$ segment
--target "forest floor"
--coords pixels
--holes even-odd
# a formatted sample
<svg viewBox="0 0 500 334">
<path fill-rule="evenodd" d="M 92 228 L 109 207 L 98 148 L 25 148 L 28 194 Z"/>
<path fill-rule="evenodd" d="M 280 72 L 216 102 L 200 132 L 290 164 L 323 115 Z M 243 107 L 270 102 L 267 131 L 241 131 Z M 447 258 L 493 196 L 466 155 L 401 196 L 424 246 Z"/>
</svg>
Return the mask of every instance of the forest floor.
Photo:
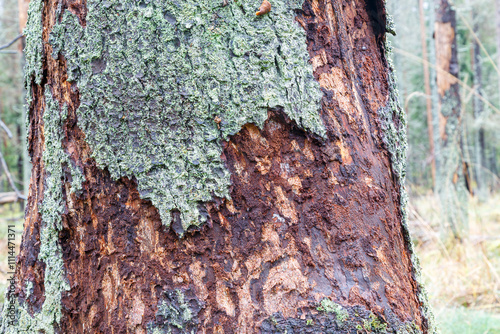
<svg viewBox="0 0 500 334">
<path fill-rule="evenodd" d="M 432 193 L 410 197 L 410 227 L 422 268 L 422 274 L 435 317 L 443 334 L 459 333 L 464 334 L 500 334 L 500 194 L 489 197 L 487 201 L 481 203 L 475 198 L 471 198 L 469 204 L 469 231 L 466 236 L 461 242 L 453 238 L 446 238 L 444 231 L 440 227 L 440 214 L 439 203 Z"/>
<path fill-rule="evenodd" d="M 431 192 L 427 194 L 410 195 L 410 227 L 421 263 L 423 277 L 436 319 L 443 334 L 500 334 L 500 194 L 491 197 L 481 204 L 473 197 L 469 203 L 469 233 L 462 242 L 450 238 L 446 239 L 440 227 L 440 216 L 439 203 Z M 9 276 L 7 239 L 8 225 L 15 224 L 16 248 L 20 244 L 23 225 L 23 211 L 18 203 L 0 206 L 0 306 L 3 302 L 6 284 Z"/>
</svg>

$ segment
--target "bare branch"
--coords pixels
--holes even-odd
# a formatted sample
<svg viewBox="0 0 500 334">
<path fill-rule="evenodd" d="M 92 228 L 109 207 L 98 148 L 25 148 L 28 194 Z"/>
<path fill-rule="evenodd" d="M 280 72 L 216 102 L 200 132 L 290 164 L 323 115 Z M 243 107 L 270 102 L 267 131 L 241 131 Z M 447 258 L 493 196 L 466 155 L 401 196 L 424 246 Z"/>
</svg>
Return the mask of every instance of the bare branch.
<svg viewBox="0 0 500 334">
<path fill-rule="evenodd" d="M 9 47 L 22 37 L 23 37 L 23 34 L 19 34 L 18 36 L 13 39 L 13 40 L 8 43 L 4 45 L 0 46 L 0 50 L 4 49 Z"/>
<path fill-rule="evenodd" d="M 4 193 L 0 193 L 0 205 L 3 204 L 16 202 L 18 199 L 18 197 L 16 193 L 14 192 L 2 192 Z"/>
<path fill-rule="evenodd" d="M 0 126 L 7 134 L 9 138 L 12 138 L 13 136 L 11 132 L 4 122 L 0 119 Z"/>
<path fill-rule="evenodd" d="M 20 193 L 20 192 L 17 188 L 10 173 L 5 160 L 1 151 L 0 152 L 0 160 L 1 166 L 5 172 L 9 181 L 9 183 L 15 192 L 16 195 L 18 200 L 20 199 L 25 200 L 26 200 L 26 197 Z"/>
</svg>

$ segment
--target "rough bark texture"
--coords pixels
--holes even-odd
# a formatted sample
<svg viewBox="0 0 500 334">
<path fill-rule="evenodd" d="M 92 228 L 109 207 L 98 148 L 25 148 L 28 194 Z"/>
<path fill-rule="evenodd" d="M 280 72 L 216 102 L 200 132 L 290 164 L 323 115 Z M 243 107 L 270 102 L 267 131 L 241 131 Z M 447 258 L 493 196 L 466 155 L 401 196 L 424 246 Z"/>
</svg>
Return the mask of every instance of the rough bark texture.
<svg viewBox="0 0 500 334">
<path fill-rule="evenodd" d="M 461 238 L 465 232 L 467 225 L 467 191 L 465 185 L 463 156 L 460 143 L 462 130 L 461 126 L 460 88 L 457 80 L 459 68 L 457 57 L 456 30 L 456 13 L 447 0 L 438 0 L 435 19 L 436 65 L 437 69 L 436 80 L 438 93 L 439 125 L 439 136 L 436 143 L 440 150 L 436 152 L 437 163 L 436 190 L 440 199 L 444 219 L 443 224 L 445 231 L 451 231 L 455 237 Z"/>
<path fill-rule="evenodd" d="M 260 129 L 249 122 L 236 134 L 223 141 L 221 158 L 231 175 L 230 198 L 216 198 L 200 205 L 208 223 L 179 237 L 180 213 L 173 210 L 171 228 L 162 223 L 158 209 L 148 200 L 141 198 L 135 178 L 113 179 L 107 169 L 99 168 L 77 119 L 80 105 L 79 86 L 68 80 L 66 60 L 60 53 L 54 59 L 49 34 L 66 9 L 74 13 L 82 26 L 86 25 L 87 5 L 85 1 L 48 0 L 43 3 L 43 71 L 37 80 L 36 70 L 29 79 L 31 99 L 29 122 L 29 151 L 34 164 L 21 251 L 18 258 L 16 296 L 24 323 L 17 330 L 76 333 L 354 333 L 358 331 L 398 333 L 434 333 L 415 263 L 405 221 L 404 188 L 404 143 L 397 140 L 406 127 L 394 99 L 394 89 L 385 53 L 386 16 L 383 2 L 306 1 L 296 13 L 296 21 L 305 30 L 307 47 L 314 76 L 319 83 L 323 96 L 319 112 L 326 131 L 324 138 L 306 131 L 279 108 L 268 109 L 268 117 Z M 54 264 L 47 263 L 47 243 L 51 241 Z M 62 161 L 50 166 L 51 147 Z M 48 199 L 56 201 L 56 212 L 48 211 Z M 65 268 L 57 268 L 57 257 L 62 259 Z M 44 236 L 49 229 L 54 236 L 47 241 Z M 4 331 L 13 332 L 4 322 Z M 47 296 L 48 289 L 57 293 Z"/>
</svg>

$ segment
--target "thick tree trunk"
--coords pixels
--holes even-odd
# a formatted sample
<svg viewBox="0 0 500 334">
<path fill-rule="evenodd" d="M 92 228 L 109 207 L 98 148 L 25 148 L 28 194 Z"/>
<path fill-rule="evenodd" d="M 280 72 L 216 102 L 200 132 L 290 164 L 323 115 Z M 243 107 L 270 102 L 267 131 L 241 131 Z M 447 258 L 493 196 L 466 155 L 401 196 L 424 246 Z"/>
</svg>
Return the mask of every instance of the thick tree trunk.
<svg viewBox="0 0 500 334">
<path fill-rule="evenodd" d="M 4 307 L 3 332 L 118 333 L 348 333 L 386 330 L 391 333 L 434 333 L 406 225 L 406 195 L 404 190 L 405 120 L 397 102 L 395 88 L 385 54 L 386 17 L 383 2 L 350 2 L 273 0 L 270 14 L 254 16 L 258 3 L 241 2 L 85 1 L 32 0 L 27 35 L 27 70 L 30 110 L 29 148 L 33 166 L 25 227 L 16 272 L 16 291 L 9 296 L 16 304 L 17 325 L 8 323 Z"/>
<path fill-rule="evenodd" d="M 447 0 L 437 0 L 435 21 L 436 63 L 437 70 L 436 77 L 438 94 L 439 124 L 439 136 L 438 141 L 439 151 L 436 151 L 437 168 L 436 179 L 436 190 L 441 202 L 445 231 L 451 231 L 455 237 L 462 238 L 467 225 L 467 194 L 465 183 L 463 164 L 463 156 L 460 143 L 461 137 L 461 116 L 459 84 L 457 80 L 459 68 L 457 57 L 456 32 L 456 21 L 455 12 Z"/>
</svg>

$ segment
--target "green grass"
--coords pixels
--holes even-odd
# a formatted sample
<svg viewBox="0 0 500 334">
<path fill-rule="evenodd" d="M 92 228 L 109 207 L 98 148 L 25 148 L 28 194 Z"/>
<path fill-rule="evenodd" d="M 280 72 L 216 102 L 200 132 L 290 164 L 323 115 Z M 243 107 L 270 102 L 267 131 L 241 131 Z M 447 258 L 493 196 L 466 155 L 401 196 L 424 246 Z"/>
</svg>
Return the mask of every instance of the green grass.
<svg viewBox="0 0 500 334">
<path fill-rule="evenodd" d="M 500 333 L 500 204 L 500 194 L 491 195 L 484 203 L 471 196 L 469 203 L 469 230 L 462 243 L 448 236 L 440 223 L 440 208 L 438 200 L 430 192 L 413 192 L 410 202 L 410 227 L 421 263 L 422 273 L 437 322 L 443 334 Z"/>
<path fill-rule="evenodd" d="M 457 308 L 445 308 L 441 310 L 436 310 L 435 313 L 436 318 L 440 325 L 442 334 L 500 334 L 500 315 L 494 314 L 479 310 L 473 310 L 461 307 Z"/>
</svg>

